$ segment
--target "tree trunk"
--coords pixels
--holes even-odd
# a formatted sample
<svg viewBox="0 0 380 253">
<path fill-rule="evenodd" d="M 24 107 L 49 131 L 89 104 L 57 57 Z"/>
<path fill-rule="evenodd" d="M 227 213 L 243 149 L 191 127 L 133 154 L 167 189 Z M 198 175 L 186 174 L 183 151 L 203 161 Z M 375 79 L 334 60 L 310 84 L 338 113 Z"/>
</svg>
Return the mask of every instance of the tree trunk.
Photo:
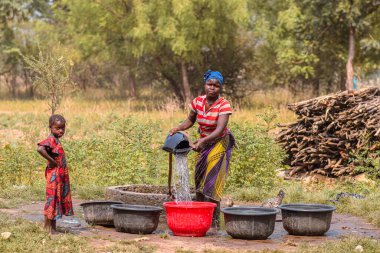
<svg viewBox="0 0 380 253">
<path fill-rule="evenodd" d="M 13 74 L 11 78 L 11 92 L 12 98 L 16 98 L 17 85 L 17 81 L 16 78 L 17 78 L 16 74 Z"/>
<path fill-rule="evenodd" d="M 321 93 L 321 85 L 319 79 L 316 79 L 316 80 L 312 82 L 312 86 L 314 91 L 313 93 L 314 93 L 316 97 L 319 97 Z"/>
<path fill-rule="evenodd" d="M 170 73 L 164 72 L 162 72 L 162 76 L 168 81 L 174 92 L 177 96 L 180 95 L 178 98 L 180 99 L 183 98 L 181 88 L 179 84 L 178 86 L 178 82 Z"/>
<path fill-rule="evenodd" d="M 191 96 L 190 86 L 189 84 L 188 75 L 186 67 L 186 63 L 183 61 L 182 60 L 181 65 L 182 81 L 182 85 L 184 98 L 185 104 L 189 104 L 191 100 L 192 97 Z"/>
<path fill-rule="evenodd" d="M 136 98 L 136 82 L 134 73 L 133 73 L 130 71 L 127 72 L 127 77 L 129 85 L 129 94 L 131 97 L 132 98 Z"/>
<path fill-rule="evenodd" d="M 123 78 L 122 79 L 123 74 L 121 70 L 119 69 L 115 69 L 115 72 L 112 77 L 112 80 L 116 89 L 115 90 L 120 98 L 124 98 L 126 96 L 125 91 L 126 93 L 126 88 L 124 87 Z"/>
<path fill-rule="evenodd" d="M 355 28 L 351 25 L 350 24 L 349 39 L 349 45 L 348 58 L 346 66 L 347 77 L 346 78 L 346 88 L 348 91 L 352 91 L 353 89 L 353 78 L 354 74 L 353 65 L 354 56 L 355 52 L 354 53 L 355 45 Z"/>
<path fill-rule="evenodd" d="M 345 74 L 346 74 L 344 70 L 342 70 L 340 74 L 339 85 L 338 89 L 341 89 L 339 90 L 344 91 L 346 89 Z"/>
<path fill-rule="evenodd" d="M 30 77 L 28 72 L 26 71 L 24 71 L 24 80 L 25 86 L 28 91 L 28 93 L 29 97 L 34 98 L 34 86 L 32 81 Z"/>
<path fill-rule="evenodd" d="M 333 82 L 330 78 L 328 82 L 327 81 L 326 93 L 328 94 L 332 92 L 333 90 L 332 84 Z"/>
</svg>

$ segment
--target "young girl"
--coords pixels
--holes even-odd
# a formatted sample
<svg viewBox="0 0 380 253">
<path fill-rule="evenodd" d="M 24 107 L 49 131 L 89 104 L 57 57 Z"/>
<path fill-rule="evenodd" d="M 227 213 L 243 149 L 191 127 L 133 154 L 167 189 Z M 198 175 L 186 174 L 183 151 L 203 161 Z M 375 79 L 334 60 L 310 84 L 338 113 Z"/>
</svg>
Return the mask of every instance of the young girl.
<svg viewBox="0 0 380 253">
<path fill-rule="evenodd" d="M 65 131 L 66 121 L 62 115 L 52 115 L 49 119 L 49 124 L 50 134 L 48 138 L 38 143 L 38 153 L 47 160 L 47 166 L 45 171 L 46 185 L 46 202 L 44 208 L 45 223 L 44 228 L 51 234 L 56 233 L 56 220 L 60 218 L 64 215 L 69 216 L 74 215 L 72 204 L 68 171 L 64 151 L 59 139 L 64 135 Z"/>
</svg>

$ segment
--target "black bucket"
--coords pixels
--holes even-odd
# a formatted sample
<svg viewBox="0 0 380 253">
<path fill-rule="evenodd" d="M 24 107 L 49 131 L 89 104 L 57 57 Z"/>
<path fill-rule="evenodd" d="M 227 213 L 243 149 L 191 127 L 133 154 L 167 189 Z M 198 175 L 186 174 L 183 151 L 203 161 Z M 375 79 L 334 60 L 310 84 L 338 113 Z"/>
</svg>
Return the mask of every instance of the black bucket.
<svg viewBox="0 0 380 253">
<path fill-rule="evenodd" d="M 181 133 L 182 132 L 178 132 L 172 135 L 168 135 L 162 148 L 164 150 L 173 154 L 186 153 L 193 149 L 190 147 L 188 139 L 185 134 Z"/>
<path fill-rule="evenodd" d="M 324 234 L 329 230 L 332 218 L 333 211 L 336 209 L 334 206 L 318 204 L 284 204 L 279 206 L 281 210 L 284 229 L 291 235 L 311 236 L 320 236 Z"/>
<path fill-rule="evenodd" d="M 116 231 L 120 232 L 124 232 L 136 234 L 149 234 L 153 232 L 157 228 L 159 221 L 160 214 L 164 208 L 154 206 L 138 205 L 116 204 L 110 206 L 113 210 L 113 214 Z"/>
<path fill-rule="evenodd" d="M 225 225 L 227 233 L 234 238 L 240 239 L 253 240 L 264 240 L 268 238 L 274 231 L 277 209 L 272 208 L 256 207 L 250 207 L 247 206 L 243 207 L 228 207 L 221 210 L 224 214 Z"/>
</svg>

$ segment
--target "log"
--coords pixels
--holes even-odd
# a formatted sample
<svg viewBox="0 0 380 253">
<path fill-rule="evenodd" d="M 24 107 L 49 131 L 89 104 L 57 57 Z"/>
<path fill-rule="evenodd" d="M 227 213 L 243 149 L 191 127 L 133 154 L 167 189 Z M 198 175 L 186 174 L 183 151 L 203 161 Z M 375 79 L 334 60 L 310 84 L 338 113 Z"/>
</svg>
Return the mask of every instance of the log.
<svg viewBox="0 0 380 253">
<path fill-rule="evenodd" d="M 362 149 L 366 149 L 372 152 L 377 152 L 380 148 L 380 90 L 375 87 L 371 87 L 357 91 L 350 95 L 346 91 L 332 94 L 288 105 L 288 108 L 294 112 L 298 117 L 296 122 L 278 125 L 283 128 L 278 134 L 276 139 L 284 148 L 289 157 L 288 164 L 294 167 L 289 175 L 292 176 L 300 172 L 309 172 L 337 177 L 356 173 L 354 163 L 355 159 L 354 154 Z"/>
</svg>

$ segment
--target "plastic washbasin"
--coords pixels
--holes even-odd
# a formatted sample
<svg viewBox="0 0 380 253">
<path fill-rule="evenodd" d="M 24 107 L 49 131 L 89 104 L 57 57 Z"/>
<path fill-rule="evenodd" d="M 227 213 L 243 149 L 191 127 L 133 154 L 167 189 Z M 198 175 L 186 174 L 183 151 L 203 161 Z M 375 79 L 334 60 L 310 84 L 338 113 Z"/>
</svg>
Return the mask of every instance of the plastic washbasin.
<svg viewBox="0 0 380 253">
<path fill-rule="evenodd" d="M 212 222 L 213 212 L 216 205 L 215 203 L 205 202 L 165 202 L 163 205 L 166 210 L 167 216 L 167 222 L 168 226 L 172 231 L 174 235 L 181 236 L 188 236 L 199 237 L 204 236 L 210 227 Z"/>
</svg>

